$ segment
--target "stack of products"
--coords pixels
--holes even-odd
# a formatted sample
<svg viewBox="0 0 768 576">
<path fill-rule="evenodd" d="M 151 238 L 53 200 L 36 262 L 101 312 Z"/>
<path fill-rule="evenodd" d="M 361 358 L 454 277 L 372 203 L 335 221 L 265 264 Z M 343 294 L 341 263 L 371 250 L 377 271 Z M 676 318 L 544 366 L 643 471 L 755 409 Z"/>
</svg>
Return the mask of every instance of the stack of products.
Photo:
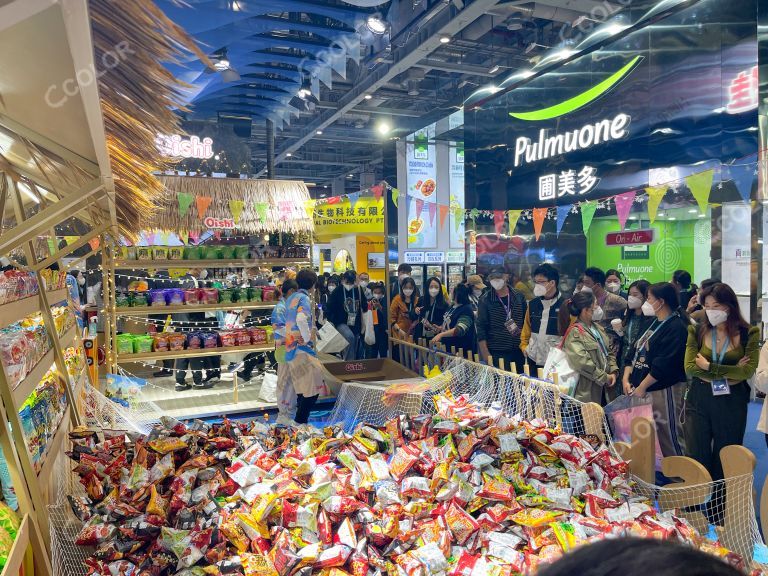
<svg viewBox="0 0 768 576">
<path fill-rule="evenodd" d="M 118 353 L 123 354 L 157 352 L 180 351 L 186 349 L 209 349 L 223 347 L 229 348 L 231 347 L 269 344 L 274 342 L 273 330 L 271 326 L 264 326 L 229 330 L 176 332 L 166 332 L 150 335 L 124 334 L 118 335 L 117 340 Z"/>
<path fill-rule="evenodd" d="M 18 533 L 20 526 L 20 521 L 16 513 L 4 502 L 0 502 L 0 571 L 4 568 Z"/>
<path fill-rule="evenodd" d="M 0 273 L 0 304 L 5 304 L 29 297 L 37 295 L 39 290 L 36 276 L 34 273 L 17 270 L 7 270 Z"/>
<path fill-rule="evenodd" d="M 183 305 L 192 305 L 228 304 L 242 302 L 274 302 L 277 289 L 273 286 L 260 286 L 243 288 L 236 287 L 228 288 L 193 288 L 185 289 L 177 288 L 155 289 L 144 292 L 131 292 L 117 296 L 117 306 L 122 307 L 148 306 L 159 307 Z"/>
<path fill-rule="evenodd" d="M 260 422 L 185 425 L 167 421 L 133 443 L 122 433 L 84 429 L 74 430 L 71 456 L 88 497 L 70 498 L 73 511 L 84 523 L 75 543 L 97 548 L 86 564 L 93 575 L 238 574 L 246 576 L 322 575 L 359 576 L 388 574 L 464 576 L 530 574 L 580 545 L 611 536 L 637 535 L 679 541 L 714 554 L 744 571 L 744 559 L 699 535 L 676 511 L 659 513 L 648 500 L 633 493 L 625 463 L 614 458 L 608 448 L 552 429 L 539 420 L 529 422 L 471 404 L 464 398 L 436 397 L 438 415 L 394 418 L 383 427 L 360 425 L 352 436 L 339 429 L 269 427 Z"/>
<path fill-rule="evenodd" d="M 0 330 L 0 357 L 11 387 L 17 386 L 45 355 L 50 350 L 51 344 L 40 313 L 36 313 L 17 323 Z M 56 329 L 60 335 L 64 333 L 74 325 L 74 318 L 67 307 L 52 307 L 52 312 Z"/>
<path fill-rule="evenodd" d="M 58 429 L 67 406 L 66 393 L 66 386 L 55 370 L 49 370 L 41 381 L 19 409 L 19 414 L 22 425 L 22 429 L 33 465 L 38 469 L 48 444 L 52 439 Z"/>
<path fill-rule="evenodd" d="M 267 259 L 301 259 L 308 258 L 309 250 L 308 246 L 274 246 L 254 247 L 246 245 L 205 245 L 172 247 L 160 246 L 123 246 L 123 259 L 141 261 L 164 260 L 251 260 L 260 258 Z"/>
<path fill-rule="evenodd" d="M 66 272 L 61 270 L 52 270 L 47 268 L 41 271 L 41 275 L 45 281 L 45 284 L 48 290 L 52 290 L 61 289 L 66 287 Z"/>
</svg>

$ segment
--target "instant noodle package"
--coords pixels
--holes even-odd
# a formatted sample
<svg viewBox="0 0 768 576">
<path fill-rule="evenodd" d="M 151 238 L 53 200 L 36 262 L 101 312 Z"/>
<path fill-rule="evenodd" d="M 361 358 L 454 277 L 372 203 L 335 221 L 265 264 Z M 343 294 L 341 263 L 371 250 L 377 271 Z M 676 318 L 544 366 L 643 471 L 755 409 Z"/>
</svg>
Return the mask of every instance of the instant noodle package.
<svg viewBox="0 0 768 576">
<path fill-rule="evenodd" d="M 644 498 L 633 494 L 626 463 L 616 459 L 606 447 L 563 433 L 540 420 L 524 421 L 493 409 L 482 409 L 461 398 L 437 397 L 438 414 L 395 418 L 383 426 L 359 425 L 352 435 L 335 428 L 268 426 L 260 422 L 186 425 L 166 419 L 147 436 L 129 437 L 121 432 L 77 429 L 72 432 L 73 449 L 69 454 L 87 496 L 69 498 L 74 513 L 83 523 L 76 544 L 95 547 L 87 563 L 90 575 L 133 575 L 352 576 L 404 575 L 497 576 L 535 573 L 538 568 L 593 540 L 630 535 L 676 540 L 705 550 L 745 571 L 743 559 L 700 536 L 675 510 L 660 513 Z"/>
</svg>

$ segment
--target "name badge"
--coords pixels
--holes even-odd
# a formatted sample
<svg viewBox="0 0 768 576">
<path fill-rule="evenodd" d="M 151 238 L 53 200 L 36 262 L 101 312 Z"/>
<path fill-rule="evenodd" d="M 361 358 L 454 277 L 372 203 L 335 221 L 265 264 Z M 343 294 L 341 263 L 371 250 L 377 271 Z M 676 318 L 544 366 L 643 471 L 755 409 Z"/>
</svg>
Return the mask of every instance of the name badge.
<svg viewBox="0 0 768 576">
<path fill-rule="evenodd" d="M 517 336 L 521 333 L 521 329 L 517 325 L 514 320 L 510 318 L 505 322 L 505 326 L 509 333 L 513 336 Z"/>
<path fill-rule="evenodd" d="M 731 393 L 729 384 L 726 379 L 719 379 L 721 380 L 716 380 L 711 383 L 713 396 L 721 396 L 728 395 Z"/>
</svg>

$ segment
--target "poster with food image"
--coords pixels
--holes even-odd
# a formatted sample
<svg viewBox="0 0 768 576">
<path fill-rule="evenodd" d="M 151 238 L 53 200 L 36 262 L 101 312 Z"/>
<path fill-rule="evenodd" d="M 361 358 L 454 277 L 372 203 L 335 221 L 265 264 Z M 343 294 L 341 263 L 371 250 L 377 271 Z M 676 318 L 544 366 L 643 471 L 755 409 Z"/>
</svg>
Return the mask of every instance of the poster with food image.
<svg viewBox="0 0 768 576">
<path fill-rule="evenodd" d="M 436 157 L 434 141 L 435 125 L 433 124 L 412 134 L 407 139 L 406 149 L 407 177 L 407 231 L 409 248 L 437 248 L 437 230 L 439 223 L 437 204 L 437 196 Z"/>
<path fill-rule="evenodd" d="M 464 151 L 463 143 L 450 142 L 450 160 L 449 169 L 450 183 L 449 236 L 449 247 L 454 248 L 463 249 L 465 245 L 465 225 L 464 218 L 465 196 Z"/>
</svg>

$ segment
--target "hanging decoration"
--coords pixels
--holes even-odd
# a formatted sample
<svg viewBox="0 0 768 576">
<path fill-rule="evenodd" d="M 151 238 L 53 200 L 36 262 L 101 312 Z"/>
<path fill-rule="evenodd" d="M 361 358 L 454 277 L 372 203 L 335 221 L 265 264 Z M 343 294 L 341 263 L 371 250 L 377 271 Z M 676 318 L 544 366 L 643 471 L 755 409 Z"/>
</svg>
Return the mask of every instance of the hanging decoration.
<svg viewBox="0 0 768 576">
<path fill-rule="evenodd" d="M 535 236 L 536 240 L 538 241 L 540 237 L 544 221 L 547 218 L 548 208 L 533 208 L 532 213 Z"/>
<path fill-rule="evenodd" d="M 314 216 L 315 205 L 316 203 L 314 199 L 304 200 L 304 207 L 307 218 L 312 219 Z"/>
<path fill-rule="evenodd" d="M 230 210 L 232 214 L 233 218 L 235 224 L 239 224 L 240 218 L 244 208 L 244 202 L 241 200 L 230 200 L 229 203 Z"/>
<path fill-rule="evenodd" d="M 450 210 L 450 206 L 443 204 L 439 204 L 439 226 L 441 230 L 444 229 L 445 223 L 446 218 Z"/>
<path fill-rule="evenodd" d="M 399 190 L 396 188 L 392 188 L 392 201 L 395 207 L 399 206 L 398 205 L 399 194 Z"/>
<path fill-rule="evenodd" d="M 617 195 L 614 199 L 618 219 L 622 232 L 625 228 L 626 222 L 630 213 L 636 194 L 634 190 Z"/>
<path fill-rule="evenodd" d="M 221 239 L 221 231 L 219 230 L 214 230 L 213 235 L 214 237 L 217 241 Z"/>
<path fill-rule="evenodd" d="M 384 188 L 383 184 L 379 184 L 371 187 L 371 191 L 376 201 L 378 202 L 382 196 Z"/>
<path fill-rule="evenodd" d="M 207 211 L 213 200 L 210 196 L 196 196 L 195 200 L 198 213 L 200 219 L 204 218 Z"/>
<path fill-rule="evenodd" d="M 180 217 L 185 217 L 195 197 L 192 194 L 184 192 L 178 192 L 177 195 L 179 214 Z"/>
<path fill-rule="evenodd" d="M 685 180 L 692 194 L 697 201 L 701 214 L 705 214 L 707 209 L 708 202 L 714 177 L 714 169 L 710 169 L 705 171 L 685 177 Z"/>
<path fill-rule="evenodd" d="M 580 209 L 582 217 L 582 227 L 585 237 L 591 225 L 595 212 L 597 208 L 597 203 L 593 201 L 586 201 L 580 205 Z"/>
<path fill-rule="evenodd" d="M 510 236 L 514 235 L 514 232 L 521 215 L 523 211 L 521 210 L 507 210 L 509 225 L 509 234 Z"/>
<path fill-rule="evenodd" d="M 292 209 L 292 204 L 288 201 L 280 201 L 278 204 L 280 216 L 279 220 L 285 220 L 287 221 L 290 217 Z"/>
<path fill-rule="evenodd" d="M 472 208 L 471 210 L 470 208 L 468 215 L 469 219 L 473 221 L 475 224 L 477 219 L 480 214 L 480 210 L 476 208 Z"/>
<path fill-rule="evenodd" d="M 355 206 L 359 200 L 360 194 L 359 192 L 353 192 L 355 193 L 351 193 L 347 194 L 347 199 L 349 200 L 351 209 L 354 210 Z"/>
<path fill-rule="evenodd" d="M 422 217 L 421 216 L 423 210 L 424 204 L 424 200 L 419 198 L 415 198 L 415 206 L 416 208 L 415 219 L 418 220 Z"/>
<path fill-rule="evenodd" d="M 755 178 L 756 165 L 752 164 L 745 165 L 735 165 L 727 166 L 729 176 L 733 181 L 736 188 L 744 202 L 750 203 L 752 189 Z"/>
<path fill-rule="evenodd" d="M 257 215 L 258 221 L 262 223 L 266 222 L 268 213 L 269 203 L 260 202 L 255 204 L 255 208 Z"/>
<path fill-rule="evenodd" d="M 458 233 L 461 224 L 464 219 L 465 211 L 459 206 L 454 206 L 453 211 L 454 233 Z"/>
<path fill-rule="evenodd" d="M 192 231 L 190 231 L 188 235 L 189 241 L 195 244 L 199 241 L 200 236 L 198 232 Z"/>
<path fill-rule="evenodd" d="M 437 211 L 437 204 L 433 202 L 429 202 L 428 205 L 428 212 L 429 216 L 430 226 L 434 226 L 434 223 Z"/>
<path fill-rule="evenodd" d="M 493 210 L 493 218 L 495 230 L 497 236 L 501 236 L 504 226 L 504 211 L 500 210 Z"/>
<path fill-rule="evenodd" d="M 648 213 L 652 225 L 655 221 L 660 203 L 669 188 L 665 184 L 660 186 L 649 187 L 645 189 L 648 196 Z"/>
<path fill-rule="evenodd" d="M 188 231 L 184 230 L 182 230 L 178 232 L 179 241 L 180 240 L 186 246 L 189 242 L 190 235 Z"/>
<path fill-rule="evenodd" d="M 557 206 L 557 216 L 556 233 L 559 238 L 559 236 L 565 221 L 573 208 L 572 204 Z"/>
</svg>

